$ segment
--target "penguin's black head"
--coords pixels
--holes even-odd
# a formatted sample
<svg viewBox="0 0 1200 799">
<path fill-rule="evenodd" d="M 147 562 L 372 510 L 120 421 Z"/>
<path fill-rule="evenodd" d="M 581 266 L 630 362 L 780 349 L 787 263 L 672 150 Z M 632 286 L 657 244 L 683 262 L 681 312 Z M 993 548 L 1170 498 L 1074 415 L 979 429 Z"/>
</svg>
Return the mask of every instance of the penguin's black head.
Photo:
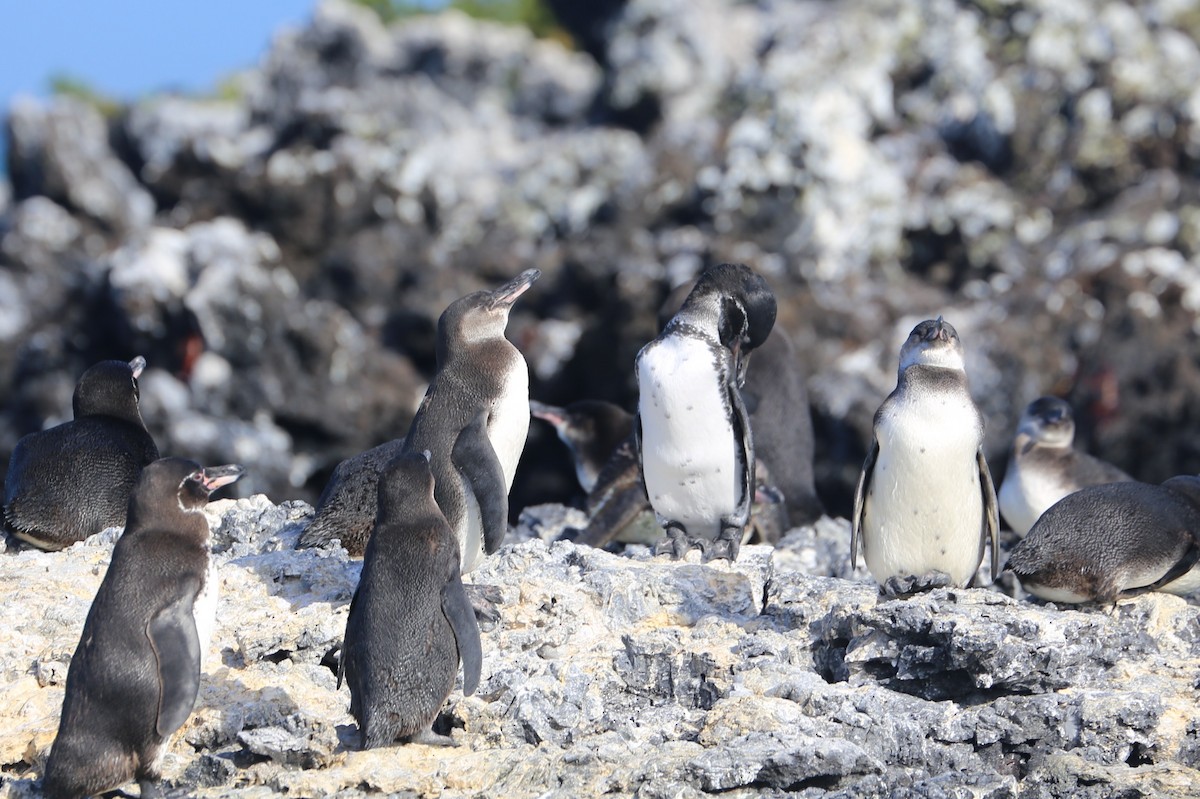
<svg viewBox="0 0 1200 799">
<path fill-rule="evenodd" d="M 154 515 L 159 507 L 182 509 L 186 512 L 193 512 L 203 508 L 215 490 L 240 478 L 244 473 L 243 467 L 234 464 L 209 467 L 204 467 L 193 461 L 181 458 L 162 458 L 146 466 L 141 473 L 131 495 L 128 513 L 128 524 L 133 527 L 138 520 Z"/>
<path fill-rule="evenodd" d="M 746 354 L 763 343 L 773 328 L 777 312 L 775 296 L 763 278 L 755 273 L 746 265 L 725 263 L 709 268 L 702 273 L 685 304 L 686 309 L 693 297 L 702 298 L 709 296 L 719 297 L 720 309 L 718 327 L 721 345 Z"/>
<path fill-rule="evenodd" d="M 1017 432 L 1018 437 L 1025 436 L 1028 440 L 1022 443 L 1022 452 L 1027 452 L 1036 445 L 1051 447 L 1071 447 L 1075 428 L 1072 409 L 1068 403 L 1058 397 L 1046 396 L 1035 400 L 1027 406 L 1020 420 Z"/>
<path fill-rule="evenodd" d="M 458 346 L 488 339 L 503 338 L 511 309 L 518 297 L 526 291 L 541 274 L 539 269 L 529 269 L 496 289 L 475 292 L 452 302 L 443 312 L 438 322 L 437 361 L 439 367 L 445 363 L 451 351 Z"/>
<path fill-rule="evenodd" d="M 1162 483 L 1163 487 L 1183 496 L 1200 509 L 1200 475 L 1180 475 L 1168 479 Z"/>
<path fill-rule="evenodd" d="M 911 332 L 902 346 L 900 354 L 900 372 L 913 365 L 941 367 L 960 371 L 964 369 L 964 357 L 962 344 L 954 327 L 940 316 L 935 320 L 926 320 L 919 323 Z"/>
<path fill-rule="evenodd" d="M 139 407 L 139 392 L 137 380 L 146 365 L 145 359 L 140 355 L 128 362 L 116 360 L 101 361 L 86 370 L 79 380 L 75 389 L 72 403 L 75 418 L 94 415 L 113 416 L 142 425 Z"/>
<path fill-rule="evenodd" d="M 430 463 L 430 451 L 404 451 L 388 462 L 381 471 L 378 486 L 378 515 L 380 519 L 396 516 L 402 517 L 412 515 L 417 509 L 412 503 L 428 501 L 433 504 L 435 482 Z"/>
</svg>

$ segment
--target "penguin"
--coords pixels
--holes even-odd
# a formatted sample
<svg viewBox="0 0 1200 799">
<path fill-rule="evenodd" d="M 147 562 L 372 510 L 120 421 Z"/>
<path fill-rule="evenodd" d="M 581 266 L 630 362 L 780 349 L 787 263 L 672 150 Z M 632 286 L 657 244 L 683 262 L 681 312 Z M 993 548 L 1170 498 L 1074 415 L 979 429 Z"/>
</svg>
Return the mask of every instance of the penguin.
<svg viewBox="0 0 1200 799">
<path fill-rule="evenodd" d="M 769 470 L 771 477 L 767 480 L 759 479 L 759 496 L 763 499 L 755 508 L 764 509 L 775 504 L 777 496 L 781 494 L 785 503 L 779 510 L 777 522 L 784 530 L 813 523 L 826 512 L 816 492 L 813 468 L 814 435 L 805 375 L 794 345 L 786 330 L 776 324 L 764 343 L 755 350 L 754 368 L 746 370 L 745 383 L 740 389 L 754 435 L 757 466 Z M 671 291 L 658 312 L 660 331 L 665 328 L 694 285 L 686 283 Z"/>
<path fill-rule="evenodd" d="M 1014 574 L 1026 591 L 1042 599 L 1062 603 L 1114 603 L 1118 598 L 1155 590 L 1186 594 L 1200 588 L 1200 570 L 1194 568 L 1200 558 L 1200 476 L 1174 476 L 1160 485 L 1129 481 L 1086 486 L 1056 502 L 1035 523 L 1027 536 L 1015 545 L 1004 568 Z"/>
<path fill-rule="evenodd" d="M 507 530 L 508 496 L 529 427 L 528 367 L 520 351 L 503 336 L 513 304 L 541 274 L 538 269 L 529 269 L 495 290 L 474 292 L 451 303 L 438 319 L 437 370 L 404 440 L 389 442 L 340 464 L 320 498 L 313 521 L 301 536 L 298 546 L 317 546 L 339 537 L 350 554 L 362 555 L 377 512 L 374 497 L 380 468 L 401 452 L 430 451 L 438 503 L 459 539 L 464 575 L 499 547 Z M 471 435 L 459 435 L 469 427 Z"/>
<path fill-rule="evenodd" d="M 776 315 L 776 298 L 762 277 L 740 264 L 721 264 L 705 271 L 663 332 L 639 351 L 635 365 L 639 394 L 636 432 L 639 438 L 643 471 L 650 502 L 667 535 L 666 548 L 678 559 L 697 546 L 706 561 L 718 558 L 735 559 L 747 524 L 755 486 L 753 437 L 747 411 L 739 390 L 744 385 L 749 354 L 770 334 Z"/>
<path fill-rule="evenodd" d="M 1062 399 L 1046 396 L 1035 400 L 1027 406 L 1020 419 L 1007 469 L 998 494 L 1000 513 L 1017 536 L 1025 536 L 1043 512 L 1063 497 L 1085 486 L 1134 480 L 1130 476 L 1115 466 L 1074 449 L 1072 445 L 1075 427 L 1071 406 Z"/>
<path fill-rule="evenodd" d="M 954 327 L 940 317 L 920 322 L 901 347 L 897 385 L 875 414 L 870 446 L 856 487 L 851 540 L 851 565 L 855 568 L 860 543 L 870 572 L 886 594 L 896 596 L 937 586 L 968 586 L 981 562 L 987 538 L 991 538 L 993 575 L 997 573 L 999 523 L 995 491 L 982 449 L 984 421 L 967 388 L 963 346 Z"/>
<path fill-rule="evenodd" d="M 197 695 L 202 665 L 214 625 L 218 584 L 210 553 L 210 532 L 204 508 L 214 490 L 239 478 L 244 470 L 236 465 L 205 467 L 185 459 L 167 458 L 153 462 L 142 471 L 130 497 L 126 530 L 113 549 L 111 561 L 91 606 L 69 668 L 59 728 L 47 764 L 43 788 L 48 799 L 74 799 L 107 791 L 137 779 L 143 797 L 160 796 L 161 761 L 170 738 L 188 719 Z"/>
<path fill-rule="evenodd" d="M 398 740 L 434 745 L 452 745 L 451 739 L 432 733 L 432 723 L 452 690 L 461 660 L 464 678 L 463 693 L 468 696 L 475 692 L 480 678 L 482 655 L 479 627 L 461 579 L 458 539 L 435 501 L 435 482 L 427 453 L 406 452 L 386 464 L 378 481 L 378 512 L 373 531 L 368 540 L 360 580 L 351 602 L 338 671 L 338 688 L 344 679 L 351 691 L 351 713 L 358 722 L 360 749 L 389 745 Z"/>
<path fill-rule="evenodd" d="M 18 538 L 43 550 L 59 550 L 110 527 L 124 527 L 130 494 L 142 468 L 159 458 L 158 450 L 140 414 L 138 379 L 147 362 L 140 355 L 128 362 L 113 360 L 100 362 L 87 369 L 77 383 L 73 397 L 74 420 L 20 438 L 12 453 L 5 481 L 4 515 L 9 531 Z"/>
<path fill-rule="evenodd" d="M 600 473 L 620 445 L 632 434 L 633 414 L 613 403 L 597 400 L 580 400 L 561 408 L 530 400 L 531 415 L 550 423 L 563 443 L 571 451 L 578 481 L 583 490 L 590 493 L 595 486 Z"/>
<path fill-rule="evenodd" d="M 747 369 L 746 380 L 741 393 L 754 432 L 755 452 L 760 464 L 769 470 L 770 478 L 766 483 L 782 494 L 783 530 L 813 523 L 824 515 L 824 507 L 816 492 L 813 469 L 814 437 L 810 407 L 804 374 L 793 343 L 785 330 L 778 326 L 755 352 L 753 369 Z"/>
<path fill-rule="evenodd" d="M 337 538 L 351 557 L 362 557 L 374 523 L 377 504 L 377 485 L 379 471 L 403 450 L 403 439 L 396 439 L 382 444 L 345 460 L 337 465 L 317 501 L 314 517 L 298 539 L 297 548 L 322 546 Z"/>
</svg>

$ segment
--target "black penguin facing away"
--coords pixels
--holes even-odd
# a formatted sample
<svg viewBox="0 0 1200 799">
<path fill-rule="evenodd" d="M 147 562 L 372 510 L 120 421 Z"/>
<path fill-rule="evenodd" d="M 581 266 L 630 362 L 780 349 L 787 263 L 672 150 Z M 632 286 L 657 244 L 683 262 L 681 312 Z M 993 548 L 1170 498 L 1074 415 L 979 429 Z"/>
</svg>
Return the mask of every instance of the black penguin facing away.
<svg viewBox="0 0 1200 799">
<path fill-rule="evenodd" d="M 351 691 L 351 712 L 359 724 L 360 747 L 365 749 L 388 745 L 399 740 L 435 745 L 453 744 L 449 738 L 432 733 L 432 724 L 453 687 L 461 659 L 464 677 L 464 695 L 472 695 L 479 682 L 482 658 L 480 632 L 461 579 L 458 541 L 434 499 L 434 479 L 426 453 L 404 453 L 386 465 L 378 482 L 378 516 L 367 544 L 360 581 L 351 603 L 339 667 L 338 686 L 344 678 Z"/>
<path fill-rule="evenodd" d="M 158 450 L 142 419 L 139 408 L 137 379 L 146 365 L 145 359 L 139 356 L 130 361 L 102 361 L 89 368 L 80 378 L 73 396 L 74 420 L 22 437 L 12 453 L 5 482 L 4 516 L 9 530 L 19 539 L 45 550 L 59 550 L 107 528 L 124 526 L 130 493 L 143 467 L 157 459 Z"/>
<path fill-rule="evenodd" d="M 214 624 L 218 584 L 210 558 L 210 532 L 203 509 L 213 491 L 241 477 L 241 466 L 204 467 L 182 458 L 158 459 L 143 470 L 129 500 L 127 529 L 114 547 L 111 562 L 90 609 L 69 668 L 59 728 L 47 765 L 43 788 L 48 799 L 75 799 L 108 791 L 136 779 L 144 797 L 156 796 L 167 742 L 190 716 L 198 691 L 202 663 Z"/>
</svg>

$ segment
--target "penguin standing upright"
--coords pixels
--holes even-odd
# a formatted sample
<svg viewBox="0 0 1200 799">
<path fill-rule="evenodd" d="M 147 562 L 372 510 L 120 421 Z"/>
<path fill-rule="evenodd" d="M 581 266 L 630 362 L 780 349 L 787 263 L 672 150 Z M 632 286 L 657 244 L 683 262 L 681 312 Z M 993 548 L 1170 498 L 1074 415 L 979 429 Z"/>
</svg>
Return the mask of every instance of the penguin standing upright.
<svg viewBox="0 0 1200 799">
<path fill-rule="evenodd" d="M 973 579 L 990 535 L 992 550 L 992 573 L 996 575 L 998 518 L 994 488 L 982 450 L 983 420 L 967 389 L 962 343 L 954 327 L 941 319 L 923 321 L 914 328 L 901 348 L 897 385 L 875 414 L 872 438 L 856 490 L 852 524 L 851 563 L 855 566 L 860 542 L 869 571 L 887 594 L 898 595 L 941 585 L 964 587 Z"/>
<path fill-rule="evenodd" d="M 1006 472 L 998 493 L 1000 513 L 1013 531 L 1022 537 L 1027 534 L 1042 513 L 1065 496 L 1086 486 L 1128 481 L 1134 479 L 1115 466 L 1072 448 L 1075 427 L 1071 406 L 1062 399 L 1047 396 L 1039 398 L 1028 405 L 1021 417 Z"/>
<path fill-rule="evenodd" d="M 539 270 L 530 268 L 496 290 L 475 292 L 451 303 L 438 320 L 437 371 L 404 440 L 388 442 L 341 463 L 322 494 L 313 521 L 300 537 L 299 546 L 318 546 L 338 537 L 351 555 L 363 555 L 376 515 L 376 488 L 380 469 L 401 452 L 430 450 L 438 503 L 459 539 L 464 575 L 499 547 L 507 530 L 508 494 L 527 435 L 530 418 L 527 365 L 519 350 L 504 337 L 513 302 L 541 275 Z M 471 435 L 459 435 L 469 427 Z"/>
<path fill-rule="evenodd" d="M 450 739 L 432 733 L 431 725 L 453 687 L 461 659 L 464 676 L 464 695 L 472 694 L 479 682 L 482 658 L 479 628 L 461 579 L 458 541 L 434 499 L 434 480 L 426 453 L 402 453 L 385 466 L 378 482 L 378 514 L 367 544 L 361 577 L 351 603 L 339 668 L 338 685 L 344 677 L 351 691 L 351 712 L 359 724 L 360 747 L 366 749 L 389 744 L 399 739 L 426 744 L 450 744 Z"/>
<path fill-rule="evenodd" d="M 639 393 L 637 425 L 645 483 L 652 507 L 665 529 L 672 553 L 678 559 L 693 547 L 700 547 L 706 560 L 721 557 L 735 560 L 749 516 L 754 490 L 754 447 L 748 415 L 739 390 L 744 383 L 749 353 L 763 343 L 773 327 L 776 313 L 776 299 L 764 280 L 744 265 L 722 264 L 706 270 L 663 332 L 640 351 L 635 362 Z"/>
<path fill-rule="evenodd" d="M 210 532 L 203 508 L 214 490 L 241 477 L 243 467 L 232 465 L 205 468 L 189 460 L 168 457 L 150 464 L 142 472 L 130 497 L 126 530 L 114 547 L 111 562 L 95 597 L 70 664 L 59 727 L 46 768 L 44 792 L 49 799 L 73 799 L 108 791 L 136 778 L 145 797 L 156 796 L 167 740 L 189 717 L 197 695 L 202 664 L 214 624 L 218 583 L 210 556 Z"/>
<path fill-rule="evenodd" d="M 29 434 L 19 440 L 11 456 L 5 482 L 4 514 L 9 529 L 16 537 L 44 550 L 59 550 L 107 528 L 124 526 L 130 493 L 142 468 L 158 458 L 158 450 L 140 415 L 137 379 L 147 363 L 141 355 L 129 361 L 101 361 L 84 372 L 75 389 L 73 399 L 74 419 L 46 430 Z"/>
</svg>

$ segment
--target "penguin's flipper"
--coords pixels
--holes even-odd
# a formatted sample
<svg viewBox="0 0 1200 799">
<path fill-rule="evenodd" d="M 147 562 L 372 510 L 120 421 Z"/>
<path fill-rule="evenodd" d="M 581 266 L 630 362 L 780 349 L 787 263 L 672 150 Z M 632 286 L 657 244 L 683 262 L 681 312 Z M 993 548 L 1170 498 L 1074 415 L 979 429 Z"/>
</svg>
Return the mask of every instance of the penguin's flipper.
<svg viewBox="0 0 1200 799">
<path fill-rule="evenodd" d="M 197 588 L 196 580 L 185 580 L 180 596 L 157 613 L 149 622 L 147 631 L 157 662 L 157 673 L 160 692 L 156 726 L 157 734 L 165 739 L 181 727 L 191 713 L 198 694 L 201 656 L 199 638 L 193 613 L 193 606 Z"/>
<path fill-rule="evenodd" d="M 734 433 L 740 445 L 743 462 L 741 495 L 737 508 L 727 518 L 730 523 L 737 526 L 739 533 L 749 523 L 752 503 L 754 498 L 756 481 L 755 475 L 756 459 L 754 452 L 753 436 L 748 413 L 737 385 L 729 385 L 726 391 L 733 411 L 733 421 Z M 736 556 L 737 547 L 735 545 L 731 559 Z"/>
<path fill-rule="evenodd" d="M 339 652 L 336 688 L 340 690 L 346 669 L 347 655 L 348 650 L 346 638 L 344 634 L 340 654 Z M 359 597 L 359 587 L 356 587 L 351 600 L 347 620 L 353 617 L 355 607 Z"/>
<path fill-rule="evenodd" d="M 878 440 L 872 435 L 871 445 L 861 470 L 855 493 L 852 523 L 851 551 L 850 556 L 852 569 L 857 568 L 857 556 L 865 514 L 865 502 L 879 451 Z"/>
<path fill-rule="evenodd" d="M 442 590 L 442 610 L 454 633 L 462 665 L 464 678 L 463 696 L 473 695 L 478 686 L 481 674 L 482 652 L 480 633 L 475 614 L 462 582 L 459 563 L 455 559 L 450 576 Z"/>
<path fill-rule="evenodd" d="M 454 465 L 470 484 L 480 510 L 483 533 L 483 546 L 485 554 L 492 554 L 498 550 L 507 532 L 508 506 L 507 488 L 502 467 L 487 435 L 487 411 L 480 411 L 472 422 L 462 429 L 453 447 L 451 457 Z"/>
<path fill-rule="evenodd" d="M 980 549 L 980 559 L 982 559 L 984 540 L 990 537 L 991 555 L 991 572 L 993 579 L 999 574 L 999 550 L 998 546 L 999 520 L 998 501 L 993 481 L 981 446 L 977 451 L 977 462 L 980 479 L 984 514 L 981 532 Z"/>
</svg>

